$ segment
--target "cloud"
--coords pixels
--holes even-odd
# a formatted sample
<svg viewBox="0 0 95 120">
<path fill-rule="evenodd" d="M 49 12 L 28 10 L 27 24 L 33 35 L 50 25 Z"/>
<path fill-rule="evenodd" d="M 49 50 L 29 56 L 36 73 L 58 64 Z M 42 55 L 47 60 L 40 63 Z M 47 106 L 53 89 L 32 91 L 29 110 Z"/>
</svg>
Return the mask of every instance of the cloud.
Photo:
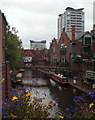
<svg viewBox="0 0 95 120">
<path fill-rule="evenodd" d="M 59 14 L 64 12 L 67 6 L 68 7 L 72 7 L 77 9 L 78 8 L 84 8 L 85 16 L 85 25 L 86 30 L 88 30 L 92 29 L 93 19 L 93 0 L 88 1 L 86 0 L 76 0 L 78 1 L 70 0 L 33 0 L 0 0 L 0 7 L 2 11 L 5 15 L 7 20 L 12 27 L 17 27 L 15 28 L 19 31 L 19 35 L 23 42 L 23 46 L 26 48 L 29 48 L 29 41 L 30 39 L 37 40 L 41 40 L 45 39 L 46 40 L 48 45 L 46 46 L 49 46 L 49 42 L 55 37 L 57 37 L 57 19 Z"/>
</svg>

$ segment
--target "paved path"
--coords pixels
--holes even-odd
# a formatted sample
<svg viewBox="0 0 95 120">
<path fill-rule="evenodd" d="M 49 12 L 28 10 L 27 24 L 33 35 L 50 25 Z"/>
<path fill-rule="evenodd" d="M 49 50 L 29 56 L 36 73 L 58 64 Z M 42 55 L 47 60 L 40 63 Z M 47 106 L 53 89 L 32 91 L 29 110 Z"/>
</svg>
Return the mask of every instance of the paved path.
<svg viewBox="0 0 95 120">
<path fill-rule="evenodd" d="M 81 81 L 77 80 L 76 85 L 73 84 L 73 79 L 69 79 L 70 85 L 71 85 L 85 92 L 86 93 L 91 92 L 95 92 L 95 89 L 92 89 L 90 88 L 86 85 L 81 83 Z"/>
</svg>

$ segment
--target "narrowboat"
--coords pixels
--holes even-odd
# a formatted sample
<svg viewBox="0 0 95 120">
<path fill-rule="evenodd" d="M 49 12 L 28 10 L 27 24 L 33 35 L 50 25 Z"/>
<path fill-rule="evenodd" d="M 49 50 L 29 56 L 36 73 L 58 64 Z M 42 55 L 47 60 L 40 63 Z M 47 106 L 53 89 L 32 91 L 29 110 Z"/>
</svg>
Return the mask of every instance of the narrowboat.
<svg viewBox="0 0 95 120">
<path fill-rule="evenodd" d="M 53 73 L 50 73 L 50 78 L 55 81 L 62 85 L 70 85 L 67 77 L 64 76 L 59 74 L 58 75 Z"/>
<path fill-rule="evenodd" d="M 12 80 L 13 85 L 17 85 L 22 84 L 22 73 L 18 72 L 20 73 L 17 73 L 15 78 L 16 79 Z"/>
</svg>

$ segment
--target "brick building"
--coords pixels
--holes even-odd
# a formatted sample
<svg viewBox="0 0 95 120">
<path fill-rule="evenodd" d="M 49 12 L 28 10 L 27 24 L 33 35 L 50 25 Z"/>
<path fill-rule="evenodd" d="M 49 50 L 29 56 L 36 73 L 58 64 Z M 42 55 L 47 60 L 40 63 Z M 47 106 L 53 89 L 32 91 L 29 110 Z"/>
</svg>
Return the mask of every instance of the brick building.
<svg viewBox="0 0 95 120">
<path fill-rule="evenodd" d="M 50 50 L 48 49 L 47 51 L 47 48 L 44 52 L 44 59 L 48 62 L 50 62 Z"/>
<path fill-rule="evenodd" d="M 95 46 L 95 31 L 94 33 L 95 29 L 94 30 L 95 26 L 95 25 L 94 25 L 92 33 L 88 31 L 80 33 L 79 35 L 75 37 L 75 28 L 76 27 L 72 26 L 72 39 L 70 40 L 65 31 L 65 30 L 64 28 L 60 38 L 58 43 L 57 44 L 56 39 L 52 40 L 52 42 L 50 48 L 50 56 L 52 59 L 51 58 L 51 62 L 52 64 L 52 60 L 56 62 L 54 63 L 58 62 L 58 65 L 61 66 L 69 66 L 71 70 L 72 75 L 79 75 L 79 73 L 83 73 L 87 70 L 95 71 L 95 48 L 94 50 Z"/>
<path fill-rule="evenodd" d="M 58 56 L 59 52 L 57 40 L 54 38 L 51 43 L 50 46 L 50 59 L 51 65 L 56 65 L 56 64 L 58 61 Z"/>
<path fill-rule="evenodd" d="M 7 23 L 6 19 L 4 15 L 5 14 L 0 11 L 0 108 L 2 105 L 2 99 L 3 101 L 5 97 L 8 97 L 8 94 L 10 89 L 9 89 L 11 84 L 10 77 L 10 67 L 9 62 L 6 62 L 5 54 L 6 46 L 6 32 L 7 28 L 6 30 L 7 24 Z M 1 110 L 0 112 L 1 114 Z"/>
<path fill-rule="evenodd" d="M 95 63 L 95 48 L 94 50 L 95 46 L 95 37 L 88 31 L 82 33 L 78 36 L 77 36 L 75 40 L 71 41 L 71 66 L 73 73 L 78 74 L 80 72 L 85 72 L 87 70 L 95 70 L 94 63 L 95 65 L 94 61 Z"/>
<path fill-rule="evenodd" d="M 59 65 L 62 66 L 69 66 L 70 60 L 70 40 L 67 35 L 65 31 L 65 29 L 63 29 L 63 31 L 59 40 L 58 45 L 58 51 L 59 49 L 58 56 L 58 61 L 60 62 Z"/>
<path fill-rule="evenodd" d="M 24 51 L 24 58 L 23 56 L 24 60 L 24 65 L 28 66 L 26 65 L 32 66 L 30 65 L 36 66 L 40 66 L 49 65 L 50 61 L 50 57 L 49 52 L 50 54 L 49 50 L 46 49 L 42 50 L 37 49 L 35 50 L 27 49 L 22 50 Z"/>
</svg>

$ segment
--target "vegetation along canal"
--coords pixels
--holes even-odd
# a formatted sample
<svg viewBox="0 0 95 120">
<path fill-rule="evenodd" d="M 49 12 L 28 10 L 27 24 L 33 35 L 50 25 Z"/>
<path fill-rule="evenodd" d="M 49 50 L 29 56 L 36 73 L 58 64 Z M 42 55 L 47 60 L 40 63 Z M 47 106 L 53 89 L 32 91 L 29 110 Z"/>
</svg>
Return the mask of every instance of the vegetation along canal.
<svg viewBox="0 0 95 120">
<path fill-rule="evenodd" d="M 24 86 L 26 89 L 30 89 L 32 91 L 33 95 L 39 97 L 43 97 L 41 98 L 45 97 L 44 103 L 47 104 L 48 104 L 51 99 L 55 101 L 58 105 L 57 107 L 59 111 L 60 109 L 61 113 L 65 108 L 72 106 L 73 106 L 74 102 L 73 104 L 73 98 L 76 96 L 78 96 L 82 94 L 83 92 L 78 89 L 73 87 L 74 86 L 68 85 L 70 86 L 61 86 L 57 84 L 59 83 L 57 83 L 52 80 L 47 76 L 43 73 L 42 72 L 33 70 L 33 71 L 28 70 L 24 72 L 24 76 L 23 81 Z"/>
</svg>

